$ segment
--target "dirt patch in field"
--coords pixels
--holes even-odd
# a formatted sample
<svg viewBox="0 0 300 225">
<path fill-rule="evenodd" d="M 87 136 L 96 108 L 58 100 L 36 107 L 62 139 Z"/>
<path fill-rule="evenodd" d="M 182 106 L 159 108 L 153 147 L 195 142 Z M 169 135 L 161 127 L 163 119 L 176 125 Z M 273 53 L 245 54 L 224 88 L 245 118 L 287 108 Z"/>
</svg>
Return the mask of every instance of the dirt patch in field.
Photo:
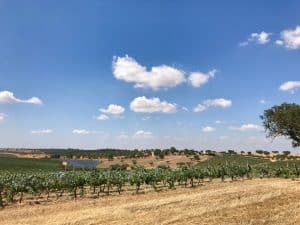
<svg viewBox="0 0 300 225">
<path fill-rule="evenodd" d="M 0 157 L 2 153 L 4 155 L 9 155 L 14 156 L 18 158 L 33 158 L 37 159 L 50 158 L 50 156 L 46 154 L 42 153 L 33 153 L 35 154 L 27 153 L 18 153 L 4 152 L 0 152 Z"/>
<path fill-rule="evenodd" d="M 152 192 L 145 194 L 134 195 L 130 194 L 118 196 L 114 196 L 93 200 L 85 199 L 81 200 L 55 203 L 48 205 L 23 206 L 8 208 L 0 211 L 0 224 L 5 225 L 20 224 L 24 225 L 29 224 L 62 225 L 131 224 L 206 224 L 213 225 L 226 224 L 230 225 L 237 224 L 248 225 L 253 224 L 258 225 L 262 224 L 267 225 L 295 225 L 300 224 L 300 182 L 280 179 L 268 179 L 264 180 L 253 180 L 233 182 L 212 182 L 196 188 L 179 188 L 176 190 L 163 191 L 158 193 Z"/>
</svg>

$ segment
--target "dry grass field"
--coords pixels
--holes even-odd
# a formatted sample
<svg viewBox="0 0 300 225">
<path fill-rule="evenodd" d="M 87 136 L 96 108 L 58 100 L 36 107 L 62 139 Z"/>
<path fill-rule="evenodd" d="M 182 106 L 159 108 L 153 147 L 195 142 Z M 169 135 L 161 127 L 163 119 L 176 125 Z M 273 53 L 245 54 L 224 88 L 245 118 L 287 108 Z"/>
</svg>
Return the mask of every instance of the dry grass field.
<svg viewBox="0 0 300 225">
<path fill-rule="evenodd" d="M 125 164 L 129 166 L 133 166 L 134 164 L 144 166 L 142 167 L 149 168 L 155 168 L 159 166 L 167 166 L 171 168 L 176 168 L 180 164 L 185 164 L 194 165 L 200 162 L 201 162 L 205 161 L 209 159 L 209 156 L 205 155 L 201 156 L 200 155 L 198 160 L 195 160 L 193 156 L 179 155 L 167 155 L 162 159 L 160 159 L 156 157 L 150 156 L 146 157 L 134 158 L 114 157 L 114 158 L 113 162 L 107 159 L 100 159 L 101 163 L 99 164 L 99 168 L 109 168 L 110 166 L 118 164 L 119 165 L 123 165 Z"/>
<path fill-rule="evenodd" d="M 0 211 L 0 225 L 27 225 L 31 224 L 56 225 L 63 225 L 130 224 L 203 224 L 216 225 L 225 224 L 230 225 L 237 224 L 241 225 L 260 224 L 269 225 L 293 225 L 300 224 L 300 181 L 296 181 L 280 179 L 265 179 L 263 180 L 253 180 L 221 183 L 217 181 L 195 188 L 171 190 L 163 191 L 158 193 L 153 191 L 143 194 L 135 195 L 129 194 L 125 195 L 105 197 L 96 200 L 88 199 L 60 202 L 41 205 L 25 205 L 8 207 Z"/>
</svg>

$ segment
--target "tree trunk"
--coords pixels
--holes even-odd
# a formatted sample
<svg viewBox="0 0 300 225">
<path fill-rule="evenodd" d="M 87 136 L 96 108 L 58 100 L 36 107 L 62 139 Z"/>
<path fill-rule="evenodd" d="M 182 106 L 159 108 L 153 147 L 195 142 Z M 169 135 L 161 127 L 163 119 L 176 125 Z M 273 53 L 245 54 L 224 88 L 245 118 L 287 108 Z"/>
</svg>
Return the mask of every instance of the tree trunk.
<svg viewBox="0 0 300 225">
<path fill-rule="evenodd" d="M 73 191 L 74 197 L 75 201 L 77 197 L 77 188 L 75 187 Z"/>
<path fill-rule="evenodd" d="M 23 192 L 20 193 L 19 203 L 21 203 L 23 199 Z"/>
<path fill-rule="evenodd" d="M 0 192 L 0 207 L 3 208 L 4 206 L 2 196 L 2 192 Z"/>
</svg>

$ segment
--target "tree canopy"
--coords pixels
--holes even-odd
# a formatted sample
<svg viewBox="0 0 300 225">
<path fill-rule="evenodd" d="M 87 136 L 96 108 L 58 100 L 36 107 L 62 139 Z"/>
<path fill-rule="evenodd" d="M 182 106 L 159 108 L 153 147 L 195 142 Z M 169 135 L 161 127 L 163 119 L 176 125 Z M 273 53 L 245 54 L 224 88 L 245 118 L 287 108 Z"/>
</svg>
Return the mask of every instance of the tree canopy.
<svg viewBox="0 0 300 225">
<path fill-rule="evenodd" d="M 265 110 L 263 115 L 260 116 L 263 121 L 263 124 L 267 133 L 267 137 L 271 137 L 274 138 L 280 136 L 285 136 L 292 140 L 293 147 L 300 147 L 300 105 L 294 103 L 288 104 L 290 103 L 284 103 L 278 106 L 276 105 L 269 109 Z"/>
</svg>

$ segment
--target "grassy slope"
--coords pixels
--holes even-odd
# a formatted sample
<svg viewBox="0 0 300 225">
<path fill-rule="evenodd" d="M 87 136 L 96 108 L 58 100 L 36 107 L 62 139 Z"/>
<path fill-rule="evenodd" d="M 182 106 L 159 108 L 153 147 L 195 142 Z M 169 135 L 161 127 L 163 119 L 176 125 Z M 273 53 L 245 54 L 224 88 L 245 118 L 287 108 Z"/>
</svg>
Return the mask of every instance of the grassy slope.
<svg viewBox="0 0 300 225">
<path fill-rule="evenodd" d="M 12 157 L 8 155 L 0 155 L 0 171 L 2 170 L 15 171 L 19 171 L 38 170 L 44 170 L 48 171 L 57 170 L 61 169 L 61 162 L 60 160 L 46 159 L 40 159 L 20 158 Z"/>
</svg>

